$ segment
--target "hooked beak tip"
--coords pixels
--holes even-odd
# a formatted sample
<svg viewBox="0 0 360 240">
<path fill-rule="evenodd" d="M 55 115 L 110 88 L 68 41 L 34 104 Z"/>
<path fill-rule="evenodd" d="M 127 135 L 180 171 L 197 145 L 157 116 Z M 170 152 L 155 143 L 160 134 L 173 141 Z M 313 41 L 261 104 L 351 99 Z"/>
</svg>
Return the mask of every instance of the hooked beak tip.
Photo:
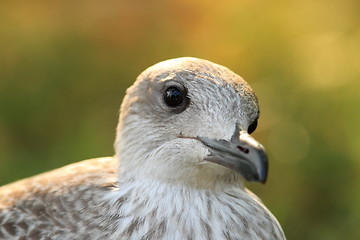
<svg viewBox="0 0 360 240">
<path fill-rule="evenodd" d="M 267 155 L 263 146 L 245 131 L 236 131 L 230 141 L 212 139 L 200 137 L 196 138 L 199 140 L 211 150 L 212 156 L 207 159 L 210 161 L 224 166 L 239 172 L 243 176 L 245 180 L 250 181 L 259 182 L 264 184 L 266 182 L 268 170 L 268 164 Z"/>
</svg>

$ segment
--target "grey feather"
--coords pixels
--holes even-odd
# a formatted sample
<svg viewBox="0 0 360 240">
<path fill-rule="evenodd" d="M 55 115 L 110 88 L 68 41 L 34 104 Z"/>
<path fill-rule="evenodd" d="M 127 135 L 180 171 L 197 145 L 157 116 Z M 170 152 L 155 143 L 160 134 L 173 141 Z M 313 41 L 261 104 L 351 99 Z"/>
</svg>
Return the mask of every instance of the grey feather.
<svg viewBox="0 0 360 240">
<path fill-rule="evenodd" d="M 248 126 L 259 117 L 258 100 L 248 84 L 240 77 L 225 67 L 204 60 L 193 58 L 180 58 L 159 63 L 144 71 L 127 93 L 122 104 L 115 146 L 115 156 L 111 158 L 102 158 L 83 161 L 43 174 L 0 187 L 0 239 L 200 239 L 286 239 L 277 220 L 258 198 L 244 187 L 244 178 L 242 173 L 222 164 L 222 158 L 215 162 L 210 162 L 217 150 L 202 144 L 201 139 L 214 139 L 222 144 L 233 140 L 234 131 L 241 129 L 244 133 Z M 167 106 L 164 102 L 164 92 L 170 85 L 185 89 L 189 101 L 178 107 Z M 245 153 L 222 155 L 231 159 L 240 158 L 247 152 L 242 148 L 238 148 Z M 240 161 L 253 161 L 246 157 Z"/>
</svg>

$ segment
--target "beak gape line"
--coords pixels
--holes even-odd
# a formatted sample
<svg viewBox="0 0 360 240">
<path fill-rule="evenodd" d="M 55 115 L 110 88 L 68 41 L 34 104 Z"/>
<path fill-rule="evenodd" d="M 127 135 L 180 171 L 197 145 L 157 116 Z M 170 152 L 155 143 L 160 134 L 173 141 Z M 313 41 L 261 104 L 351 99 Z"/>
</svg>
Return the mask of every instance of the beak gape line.
<svg viewBox="0 0 360 240">
<path fill-rule="evenodd" d="M 195 138 L 208 147 L 211 153 L 205 160 L 218 164 L 238 172 L 248 181 L 254 181 L 264 183 L 266 182 L 268 169 L 268 159 L 264 147 L 245 131 L 236 129 L 230 141 L 211 139 L 204 137 Z"/>
</svg>

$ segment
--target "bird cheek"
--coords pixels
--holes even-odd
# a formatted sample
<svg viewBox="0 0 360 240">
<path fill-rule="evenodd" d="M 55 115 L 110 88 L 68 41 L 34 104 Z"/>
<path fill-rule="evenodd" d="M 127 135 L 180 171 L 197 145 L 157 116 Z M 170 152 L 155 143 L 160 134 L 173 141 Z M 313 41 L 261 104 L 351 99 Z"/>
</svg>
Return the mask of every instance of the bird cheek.
<svg viewBox="0 0 360 240">
<path fill-rule="evenodd" d="M 200 165 L 207 164 L 209 163 L 206 159 L 211 153 L 209 149 L 203 146 L 200 146 L 202 147 L 198 149 L 197 154 L 198 157 L 196 159 L 196 163 L 198 163 Z"/>
<path fill-rule="evenodd" d="M 205 137 L 213 139 L 220 139 L 229 141 L 230 140 L 232 136 L 236 126 L 235 122 L 227 123 L 219 122 L 211 120 L 207 121 L 200 121 L 194 120 L 195 123 L 190 125 L 189 128 L 186 128 L 181 131 L 180 136 L 196 138 L 199 137 Z"/>
<path fill-rule="evenodd" d="M 182 146 L 184 150 L 183 152 L 184 156 L 184 158 L 192 162 L 201 163 L 210 153 L 209 149 L 200 142 L 194 138 L 188 138 L 186 139 L 182 139 Z"/>
</svg>

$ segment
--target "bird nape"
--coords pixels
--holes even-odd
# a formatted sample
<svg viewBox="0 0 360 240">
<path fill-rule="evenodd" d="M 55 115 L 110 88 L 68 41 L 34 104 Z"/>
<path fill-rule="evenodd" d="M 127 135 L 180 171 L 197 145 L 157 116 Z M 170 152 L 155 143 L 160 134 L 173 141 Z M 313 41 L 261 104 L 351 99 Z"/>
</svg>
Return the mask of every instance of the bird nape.
<svg viewBox="0 0 360 240">
<path fill-rule="evenodd" d="M 258 100 L 249 85 L 239 76 L 227 68 L 205 60 L 194 58 L 178 58 L 158 63 L 142 72 L 133 85 L 128 89 L 122 104 L 116 136 L 114 157 L 87 160 L 0 187 L 0 239 L 182 239 L 286 239 L 277 220 L 258 198 L 244 187 L 244 181 L 266 182 L 267 174 L 267 158 L 263 146 L 249 134 L 255 130 L 259 116 Z"/>
</svg>

